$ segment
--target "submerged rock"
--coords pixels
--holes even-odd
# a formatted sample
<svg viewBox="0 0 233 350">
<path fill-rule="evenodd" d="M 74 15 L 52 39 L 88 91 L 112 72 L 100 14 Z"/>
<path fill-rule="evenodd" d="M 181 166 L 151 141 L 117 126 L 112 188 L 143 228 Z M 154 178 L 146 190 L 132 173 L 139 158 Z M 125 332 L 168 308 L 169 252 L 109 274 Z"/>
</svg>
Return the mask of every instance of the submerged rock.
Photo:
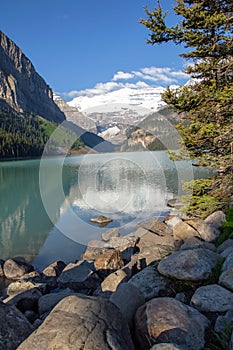
<svg viewBox="0 0 233 350">
<path fill-rule="evenodd" d="M 97 349 L 106 350 L 134 350 L 134 348 L 127 324 L 117 307 L 110 302 L 100 298 L 80 296 L 71 296 L 64 299 L 53 309 L 42 325 L 27 338 L 18 348 L 18 350 L 35 350 L 60 349 L 79 350 L 83 349 L 88 350 L 93 350 Z"/>
</svg>

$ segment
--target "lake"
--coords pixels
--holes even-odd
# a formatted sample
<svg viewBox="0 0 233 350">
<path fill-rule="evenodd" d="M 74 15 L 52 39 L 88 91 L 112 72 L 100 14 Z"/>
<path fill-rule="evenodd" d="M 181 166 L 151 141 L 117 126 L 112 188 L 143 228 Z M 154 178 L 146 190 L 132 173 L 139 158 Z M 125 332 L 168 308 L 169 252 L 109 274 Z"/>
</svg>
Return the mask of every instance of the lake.
<svg viewBox="0 0 233 350">
<path fill-rule="evenodd" d="M 81 156 L 49 158 L 42 161 L 38 160 L 31 160 L 0 162 L 0 258 L 5 259 L 20 256 L 33 263 L 36 268 L 41 269 L 55 260 L 60 259 L 67 263 L 77 259 L 84 251 L 89 239 L 101 239 L 101 233 L 112 227 L 119 227 L 122 235 L 134 230 L 137 224 L 153 216 L 161 217 L 168 213 L 167 200 L 181 194 L 181 181 L 205 176 L 207 170 L 193 166 L 188 161 L 172 162 L 164 151 L 155 152 L 136 152 L 124 153 L 92 154 Z M 105 215 L 113 220 L 108 226 L 102 227 L 90 222 L 90 219 L 100 215 Z"/>
</svg>

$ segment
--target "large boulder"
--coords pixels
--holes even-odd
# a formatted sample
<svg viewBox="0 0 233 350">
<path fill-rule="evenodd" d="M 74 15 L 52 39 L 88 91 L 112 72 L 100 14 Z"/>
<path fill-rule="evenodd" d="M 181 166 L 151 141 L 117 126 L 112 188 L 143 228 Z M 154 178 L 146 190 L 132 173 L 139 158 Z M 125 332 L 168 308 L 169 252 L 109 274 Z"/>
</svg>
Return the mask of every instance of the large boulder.
<svg viewBox="0 0 233 350">
<path fill-rule="evenodd" d="M 213 285 L 202 286 L 197 289 L 192 297 L 191 301 L 191 305 L 192 305 L 201 312 L 225 312 L 233 309 L 233 293 L 232 293 L 226 289 L 216 284 L 211 284 Z"/>
<path fill-rule="evenodd" d="M 0 321 L 1 319 L 0 326 L 0 349 L 5 350 L 15 350 L 19 344 L 25 340 L 33 330 L 33 327 L 22 313 L 14 307 L 3 303 L 0 300 Z"/>
<path fill-rule="evenodd" d="M 3 302 L 9 305 L 17 307 L 20 311 L 24 313 L 25 311 L 30 310 L 37 312 L 38 308 L 38 301 L 39 299 L 42 295 L 40 291 L 38 289 L 34 288 L 21 293 L 14 296 L 11 296 L 5 299 L 4 300 Z"/>
<path fill-rule="evenodd" d="M 190 237 L 199 236 L 198 232 L 192 227 L 187 223 L 183 221 L 180 221 L 173 229 L 173 235 L 175 240 L 183 240 L 183 241 Z"/>
<path fill-rule="evenodd" d="M 180 248 L 181 250 L 194 249 L 200 249 L 198 248 L 208 249 L 212 251 L 216 251 L 216 249 L 215 244 L 204 241 L 198 237 L 190 237 L 182 244 Z"/>
<path fill-rule="evenodd" d="M 71 296 L 64 299 L 53 309 L 42 325 L 27 338 L 18 348 L 18 350 L 46 350 L 50 349 L 89 350 L 94 350 L 98 349 L 105 350 L 133 350 L 134 348 L 127 324 L 117 307 L 110 302 L 100 298 L 80 296 Z"/>
<path fill-rule="evenodd" d="M 205 343 L 204 336 L 205 338 L 205 330 L 209 323 L 208 319 L 197 310 L 180 302 L 180 301 L 170 298 L 165 297 L 163 298 L 156 298 L 149 301 L 138 309 L 135 315 L 135 333 L 136 341 L 140 350 L 145 350 L 150 349 L 151 345 L 165 342 L 177 344 L 191 350 L 198 350 L 202 349 Z"/>
<path fill-rule="evenodd" d="M 233 251 L 229 253 L 226 258 L 223 264 L 221 271 L 223 272 L 229 269 L 232 269 L 233 267 Z"/>
<path fill-rule="evenodd" d="M 24 275 L 25 274 L 34 270 L 33 266 L 30 264 L 26 263 L 26 262 L 15 259 L 7 259 L 4 263 L 3 268 L 4 274 L 6 278 L 11 279 L 17 279 Z"/>
<path fill-rule="evenodd" d="M 120 284 L 116 291 L 111 295 L 110 300 L 110 301 L 118 307 L 128 324 L 130 328 L 132 328 L 134 315 L 139 306 L 143 305 L 145 303 L 145 299 L 143 295 L 138 288 L 136 288 L 133 284 L 123 283 L 124 284 Z"/>
<path fill-rule="evenodd" d="M 146 301 L 158 296 L 162 296 L 162 295 L 166 294 L 166 283 L 164 279 L 158 272 L 156 268 L 152 266 L 148 266 L 136 274 L 129 280 L 128 284 L 132 284 L 134 285 L 140 290 L 144 297 Z"/>
<path fill-rule="evenodd" d="M 198 249 L 180 250 L 173 253 L 159 262 L 158 271 L 163 275 L 169 277 L 176 278 L 181 280 L 185 280 L 196 281 L 205 280 L 209 278 L 212 272 L 212 270 L 216 265 L 218 261 L 219 255 L 207 249 L 202 249 L 200 248 Z"/>
<path fill-rule="evenodd" d="M 224 287 L 225 287 L 233 292 L 233 268 L 231 268 L 226 270 L 220 275 L 219 280 L 219 284 L 223 286 Z"/>
<path fill-rule="evenodd" d="M 122 270 L 117 270 L 119 271 L 114 272 L 107 276 L 101 284 L 101 291 L 104 292 L 115 292 L 119 285 L 124 282 L 127 282 L 128 278 L 126 273 Z"/>
<path fill-rule="evenodd" d="M 80 261 L 76 263 L 72 263 L 68 264 L 59 277 L 58 280 L 59 285 L 63 288 L 68 288 L 72 289 L 76 291 L 81 291 L 85 292 L 87 290 L 94 291 L 98 286 L 101 282 L 98 276 L 95 272 L 95 270 L 93 264 L 89 263 L 86 261 Z"/>
</svg>

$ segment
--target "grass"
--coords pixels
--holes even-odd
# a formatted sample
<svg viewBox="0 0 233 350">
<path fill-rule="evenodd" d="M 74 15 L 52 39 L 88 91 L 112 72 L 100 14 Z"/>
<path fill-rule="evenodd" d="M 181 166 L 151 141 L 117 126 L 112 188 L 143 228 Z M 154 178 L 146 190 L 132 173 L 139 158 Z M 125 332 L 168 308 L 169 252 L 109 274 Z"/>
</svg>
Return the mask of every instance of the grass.
<svg viewBox="0 0 233 350">
<path fill-rule="evenodd" d="M 231 235 L 233 232 L 233 207 L 229 207 L 226 211 L 226 222 L 223 222 L 221 229 L 220 227 L 221 233 L 221 234 L 218 240 L 217 245 L 218 246 L 222 244 L 225 240 L 229 239 Z"/>
</svg>

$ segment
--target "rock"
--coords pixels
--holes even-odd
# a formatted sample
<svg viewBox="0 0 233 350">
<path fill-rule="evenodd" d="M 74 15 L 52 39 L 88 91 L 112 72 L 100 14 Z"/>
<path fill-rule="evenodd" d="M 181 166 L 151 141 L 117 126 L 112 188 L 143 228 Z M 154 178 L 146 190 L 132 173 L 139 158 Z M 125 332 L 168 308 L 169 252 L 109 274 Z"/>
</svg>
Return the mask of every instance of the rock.
<svg viewBox="0 0 233 350">
<path fill-rule="evenodd" d="M 106 350 L 135 350 L 132 342 L 127 324 L 117 307 L 108 301 L 100 298 L 81 296 L 71 296 L 64 299 L 54 308 L 39 328 L 35 331 L 19 346 L 17 350 L 34 350 L 63 349 L 76 350 L 80 349 L 91 350 L 97 349 Z"/>
<path fill-rule="evenodd" d="M 232 333 L 229 346 L 229 350 L 233 350 L 233 331 Z"/>
<path fill-rule="evenodd" d="M 177 216 L 171 216 L 173 217 L 169 217 L 169 219 L 165 221 L 166 225 L 172 229 L 177 225 L 182 222 L 181 218 L 180 218 Z"/>
<path fill-rule="evenodd" d="M 131 329 L 133 325 L 133 318 L 135 313 L 139 306 L 143 305 L 145 303 L 145 299 L 143 295 L 138 288 L 133 285 L 134 284 L 122 283 L 124 284 L 120 284 L 116 291 L 111 295 L 110 300 L 110 301 L 118 307 L 128 324 Z"/>
<path fill-rule="evenodd" d="M 17 279 L 25 274 L 34 270 L 33 266 L 25 262 L 19 261 L 15 259 L 7 259 L 4 264 L 3 267 L 4 274 L 6 278 L 11 279 Z"/>
<path fill-rule="evenodd" d="M 10 283 L 8 287 L 7 286 L 7 291 L 8 295 L 15 295 L 26 291 L 31 289 L 36 288 L 42 293 L 45 294 L 47 291 L 48 293 L 48 288 L 47 284 L 43 283 L 37 283 L 29 281 L 21 280 L 17 280 L 17 281 Z"/>
<path fill-rule="evenodd" d="M 110 291 L 111 292 L 115 292 L 118 287 L 122 282 L 126 282 L 128 280 L 127 275 L 123 270 L 119 270 L 115 272 L 114 272 L 107 276 L 101 284 L 101 288 L 102 292 L 106 292 Z"/>
<path fill-rule="evenodd" d="M 0 83 L 1 99 L 1 103 L 5 102 L 4 110 L 8 104 L 8 112 L 11 108 L 15 111 L 20 113 L 25 112 L 28 114 L 38 115 L 50 120 L 57 122 L 58 124 L 65 120 L 65 116 L 53 101 L 53 94 L 52 90 L 43 79 L 36 71 L 31 61 L 27 58 L 19 47 L 1 31 L 0 33 L 0 57 L 1 67 L 0 72 L 1 78 Z"/>
<path fill-rule="evenodd" d="M 191 304 L 200 311 L 203 312 L 225 312 L 229 310 L 233 309 L 233 293 L 232 293 L 224 288 L 216 284 L 212 284 L 212 285 L 203 286 L 198 288 L 195 292 L 191 300 Z"/>
<path fill-rule="evenodd" d="M 135 273 L 136 273 L 141 270 L 140 261 L 138 259 L 138 254 L 134 254 L 131 258 L 131 259 L 121 270 L 125 272 L 129 280 Z"/>
<path fill-rule="evenodd" d="M 102 241 L 94 240 L 90 240 L 86 249 L 86 250 L 83 255 L 83 259 L 89 261 L 93 261 L 105 250 L 109 249 L 109 248 L 108 244 Z"/>
<path fill-rule="evenodd" d="M 226 270 L 220 275 L 219 280 L 219 284 L 225 287 L 233 292 L 233 268 L 231 268 Z"/>
<path fill-rule="evenodd" d="M 172 208 L 179 209 L 185 205 L 185 203 L 183 203 L 179 200 L 181 199 L 179 199 L 174 198 L 167 201 L 167 206 Z"/>
<path fill-rule="evenodd" d="M 182 346 L 174 344 L 168 343 L 159 343 L 161 344 L 157 344 L 153 346 L 150 350 L 188 350 L 187 347 Z"/>
<path fill-rule="evenodd" d="M 4 260 L 0 259 L 0 277 L 4 277 L 3 264 L 4 266 Z"/>
<path fill-rule="evenodd" d="M 172 235 L 172 229 L 164 223 L 159 220 L 156 218 L 152 218 L 140 224 L 137 226 L 143 228 L 160 236 Z"/>
<path fill-rule="evenodd" d="M 181 250 L 194 249 L 200 249 L 198 248 L 208 249 L 212 251 L 216 251 L 216 248 L 214 244 L 212 243 L 206 242 L 202 240 L 198 237 L 191 237 L 187 239 L 186 240 L 183 244 L 182 244 L 180 248 Z"/>
<path fill-rule="evenodd" d="M 187 298 L 185 294 L 186 293 L 180 292 L 176 294 L 175 299 L 185 304 L 187 303 Z"/>
<path fill-rule="evenodd" d="M 151 232 L 147 231 L 141 236 L 138 243 L 137 242 L 137 247 L 138 247 L 140 251 L 144 248 L 149 248 L 153 246 L 165 247 L 170 248 L 170 251 L 174 250 L 175 246 L 174 240 L 173 236 L 169 235 L 170 236 L 160 236 Z"/>
<path fill-rule="evenodd" d="M 55 262 L 51 264 L 42 271 L 42 272 L 45 276 L 52 277 L 56 277 L 60 276 L 60 275 L 65 267 L 66 267 L 66 264 L 62 261 L 55 261 Z"/>
<path fill-rule="evenodd" d="M 203 348 L 205 341 L 204 337 L 205 335 L 205 330 L 209 324 L 208 319 L 195 309 L 189 306 L 184 304 L 177 300 L 172 298 L 165 297 L 163 298 L 156 298 L 149 301 L 138 309 L 135 315 L 135 332 L 136 342 L 139 346 L 139 350 L 147 350 L 154 344 L 167 342 L 176 344 L 185 348 L 198 350 Z"/>
<path fill-rule="evenodd" d="M 146 267 L 155 262 L 157 262 L 164 258 L 171 253 L 174 249 L 173 249 L 169 246 L 151 246 L 153 247 L 148 247 L 142 248 L 140 252 L 137 255 L 138 263 L 137 261 L 138 270 L 144 269 Z"/>
<path fill-rule="evenodd" d="M 26 310 L 24 314 L 24 315 L 28 320 L 31 324 L 33 324 L 37 318 L 38 316 L 34 311 L 30 310 Z"/>
<path fill-rule="evenodd" d="M 63 288 L 70 288 L 76 291 L 95 290 L 98 286 L 100 284 L 100 280 L 96 273 L 94 272 L 94 268 L 92 264 L 91 264 L 86 261 L 80 261 L 77 263 L 69 263 L 58 278 L 58 284 Z"/>
<path fill-rule="evenodd" d="M 100 270 L 108 270 L 112 271 L 117 270 L 124 266 L 124 263 L 121 257 L 121 255 L 120 251 L 113 249 L 108 249 L 98 256 L 94 263 L 95 268 L 97 271 Z"/>
<path fill-rule="evenodd" d="M 233 267 L 233 250 L 232 252 L 228 254 L 222 266 L 221 272 L 223 272 L 229 269 L 232 269 Z"/>
<path fill-rule="evenodd" d="M 115 237 L 111 238 L 107 244 L 109 245 L 109 248 L 115 249 L 120 251 L 121 253 L 122 259 L 125 260 L 130 261 L 131 257 L 136 251 L 136 245 L 138 241 L 139 240 L 137 236 L 133 235 L 135 234 L 133 233 L 120 237 Z"/>
<path fill-rule="evenodd" d="M 100 217 L 95 218 L 91 218 L 90 221 L 96 223 L 100 224 L 104 224 L 112 222 L 112 219 L 106 217 L 102 215 L 98 216 Z"/>
<path fill-rule="evenodd" d="M 38 302 L 38 309 L 39 315 L 41 315 L 49 312 L 63 299 L 69 296 L 78 294 L 69 289 L 64 289 L 66 290 L 62 290 L 56 293 L 52 293 L 41 296 Z"/>
<path fill-rule="evenodd" d="M 226 258 L 229 254 L 233 253 L 233 246 L 227 248 L 219 255 L 223 258 Z"/>
<path fill-rule="evenodd" d="M 214 330 L 216 333 L 220 334 L 222 338 L 226 337 L 227 329 L 227 328 L 231 328 L 229 329 L 233 330 L 233 310 L 229 311 L 224 315 L 221 315 L 217 317 L 217 319 L 215 323 Z"/>
<path fill-rule="evenodd" d="M 173 229 L 173 235 L 175 240 L 183 240 L 183 241 L 190 237 L 199 236 L 198 232 L 193 228 L 185 222 L 183 221 L 182 221 L 176 225 Z"/>
<path fill-rule="evenodd" d="M 212 269 L 216 266 L 219 256 L 219 255 L 209 250 L 198 248 L 200 249 L 181 250 L 173 253 L 159 262 L 158 271 L 163 275 L 181 280 L 199 281 L 208 279 L 212 273 Z"/>
<path fill-rule="evenodd" d="M 222 225 L 222 223 L 226 221 L 226 216 L 224 212 L 222 211 L 216 211 L 208 216 L 204 221 L 209 225 L 217 229 L 219 229 Z"/>
<path fill-rule="evenodd" d="M 189 219 L 185 219 L 185 223 L 186 223 L 197 231 L 198 231 L 198 227 L 204 223 L 204 220 L 197 218 L 187 218 Z"/>
<path fill-rule="evenodd" d="M 222 243 L 222 244 L 218 246 L 217 251 L 219 253 L 221 253 L 225 250 L 230 247 L 233 247 L 233 239 L 228 239 L 226 240 Z"/>
<path fill-rule="evenodd" d="M 120 235 L 120 230 L 117 228 L 113 228 L 111 229 L 110 229 L 102 233 L 101 236 L 103 241 L 107 242 L 112 238 L 121 236 Z"/>
<path fill-rule="evenodd" d="M 128 282 L 128 284 L 132 284 L 138 288 L 140 290 L 144 297 L 146 301 L 147 301 L 155 297 L 165 295 L 166 293 L 166 283 L 164 279 L 158 272 L 156 268 L 151 266 L 148 266 L 139 272 L 131 278 Z"/>
<path fill-rule="evenodd" d="M 13 296 L 11 296 L 5 299 L 4 298 L 4 303 L 8 304 L 9 305 L 17 307 L 20 311 L 24 313 L 25 311 L 30 310 L 37 312 L 38 308 L 38 301 L 42 295 L 40 291 L 35 288 Z"/>
<path fill-rule="evenodd" d="M 198 226 L 197 230 L 200 236 L 203 240 L 208 242 L 212 242 L 216 241 L 216 240 L 219 236 L 220 235 L 220 231 L 219 231 L 213 227 L 204 222 L 199 226 Z"/>
<path fill-rule="evenodd" d="M 16 349 L 18 345 L 26 339 L 33 330 L 33 327 L 22 313 L 14 307 L 3 303 L 0 300 L 0 321 L 1 319 L 0 326 L 0 349 L 5 350 L 12 350 Z"/>
</svg>

